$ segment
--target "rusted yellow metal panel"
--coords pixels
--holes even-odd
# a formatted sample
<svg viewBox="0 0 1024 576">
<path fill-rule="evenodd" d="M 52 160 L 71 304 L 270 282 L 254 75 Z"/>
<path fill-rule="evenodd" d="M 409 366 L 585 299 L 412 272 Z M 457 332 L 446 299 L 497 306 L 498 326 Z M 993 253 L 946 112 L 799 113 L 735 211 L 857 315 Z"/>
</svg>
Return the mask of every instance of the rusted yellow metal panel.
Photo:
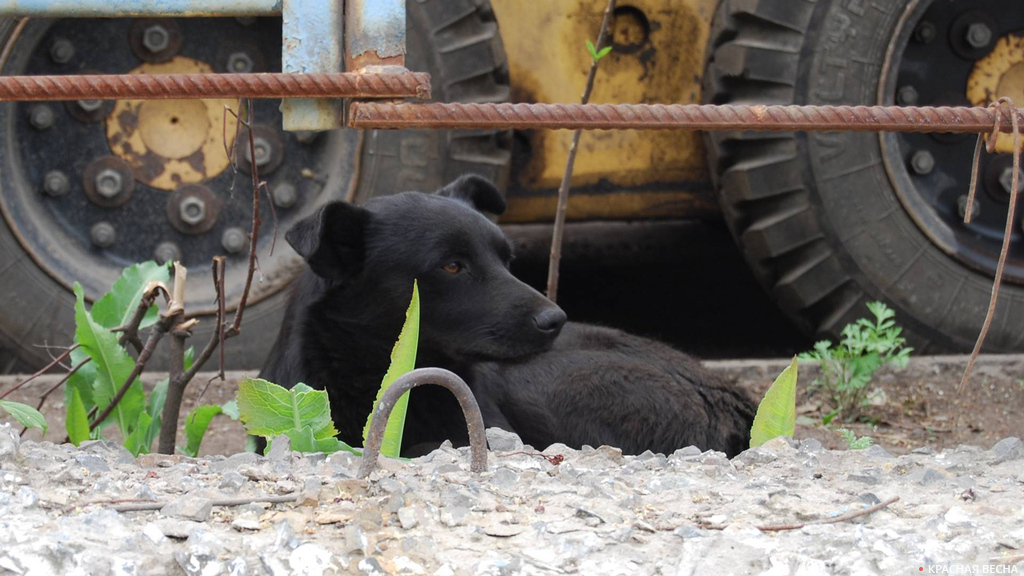
<svg viewBox="0 0 1024 576">
<path fill-rule="evenodd" d="M 1000 39 L 989 55 L 977 62 L 968 79 L 967 98 L 974 106 L 987 106 L 1001 97 L 1009 97 L 1019 105 L 1024 101 L 1024 37 L 1011 34 Z M 1013 135 L 1003 134 L 998 138 L 997 149 L 998 153 L 1013 153 Z"/>
<path fill-rule="evenodd" d="M 237 99 L 203 99 L 199 100 L 118 100 L 106 123 L 107 138 L 112 152 L 126 161 L 131 166 L 136 179 L 155 188 L 172 191 L 182 184 L 198 183 L 217 176 L 230 165 L 224 148 L 233 146 L 236 129 L 236 119 L 225 111 L 226 107 L 237 108 Z M 189 58 L 178 56 L 165 63 L 145 63 L 130 72 L 136 74 L 201 73 L 214 73 L 209 65 Z"/>
<path fill-rule="evenodd" d="M 704 213 L 715 210 L 706 169 L 704 148 L 699 133 L 676 131 L 611 131 L 583 133 L 574 171 L 570 218 L 686 217 L 696 209 Z M 600 63 L 591 103 L 698 103 L 710 24 L 718 0 L 634 0 L 617 8 L 613 34 L 615 49 Z M 585 44 L 598 35 L 606 0 L 557 0 L 538 2 L 515 0 L 492 0 L 509 63 L 513 100 L 523 102 L 579 102 L 591 60 Z M 517 164 L 511 177 L 510 209 L 503 221 L 544 221 L 553 218 L 552 201 L 542 199 L 557 189 L 563 173 L 572 133 L 568 131 L 536 131 L 519 135 L 520 142 L 526 137 L 528 160 Z"/>
</svg>

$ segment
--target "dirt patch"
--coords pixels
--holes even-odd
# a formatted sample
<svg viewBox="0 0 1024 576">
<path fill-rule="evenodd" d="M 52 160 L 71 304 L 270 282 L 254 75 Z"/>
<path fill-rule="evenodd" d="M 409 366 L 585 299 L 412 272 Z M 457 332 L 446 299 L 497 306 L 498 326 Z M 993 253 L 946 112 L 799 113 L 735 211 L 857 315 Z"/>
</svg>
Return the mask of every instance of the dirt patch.
<svg viewBox="0 0 1024 576">
<path fill-rule="evenodd" d="M 955 393 L 967 358 L 962 355 L 914 358 L 905 370 L 882 369 L 876 376 L 873 384 L 883 392 L 884 401 L 865 409 L 865 422 L 833 422 L 834 428 L 845 427 L 862 436 L 869 436 L 892 454 L 901 454 L 926 446 L 940 450 L 965 444 L 989 448 L 1001 438 L 1024 437 L 1024 355 L 983 356 L 967 389 L 962 396 Z M 842 449 L 847 446 L 839 434 L 821 425 L 821 419 L 831 408 L 823 395 L 808 393 L 808 387 L 818 372 L 815 365 L 803 362 L 800 367 L 797 438 L 814 438 L 830 449 Z M 788 360 L 707 361 L 707 369 L 760 395 L 787 364 Z M 233 398 L 239 381 L 246 376 L 255 376 L 256 371 L 228 373 L 227 383 L 213 382 L 200 399 L 198 392 L 213 374 L 199 374 L 187 393 L 180 420 L 197 404 L 221 404 Z M 201 450 L 202 455 L 233 454 L 244 450 L 245 434 L 240 424 L 218 415 L 212 422 Z M 63 397 L 55 393 L 43 411 L 51 428 L 45 439 L 57 443 L 65 438 Z M 56 380 L 46 376 L 16 392 L 9 399 L 35 405 L 41 392 Z M 0 379 L 0 390 L 7 390 L 22 377 L 5 376 Z M 154 373 L 143 378 L 148 389 L 166 374 Z M 24 438 L 42 440 L 38 431 L 29 431 Z"/>
</svg>

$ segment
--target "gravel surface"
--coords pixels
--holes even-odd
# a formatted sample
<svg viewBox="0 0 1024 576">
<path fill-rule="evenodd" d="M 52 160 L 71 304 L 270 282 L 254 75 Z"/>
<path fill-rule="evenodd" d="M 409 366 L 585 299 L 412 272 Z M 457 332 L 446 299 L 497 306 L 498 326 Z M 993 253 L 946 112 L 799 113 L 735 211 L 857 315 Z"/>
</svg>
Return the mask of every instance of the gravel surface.
<svg viewBox="0 0 1024 576">
<path fill-rule="evenodd" d="M 148 454 L 137 459 L 113 442 L 92 442 L 81 447 L 20 440 L 12 428 L 0 425 L 0 574 L 100 574 L 276 575 L 365 574 L 510 575 L 575 573 L 589 575 L 704 574 L 773 574 L 1020 573 L 1024 567 L 1024 443 L 1012 437 L 987 450 L 966 446 L 937 453 L 928 449 L 896 457 L 876 446 L 863 451 L 828 451 L 815 440 L 776 440 L 729 461 L 723 454 L 688 447 L 668 456 L 647 453 L 633 457 L 607 447 L 577 451 L 556 444 L 539 455 L 510 433 L 489 429 L 489 472 L 477 476 L 468 472 L 468 450 L 445 447 L 413 461 L 384 460 L 368 482 L 353 478 L 359 461 L 348 453 L 304 455 L 281 449 L 265 458 L 250 453 L 196 459 Z M 840 523 L 815 523 L 873 506 L 894 496 L 900 500 L 879 511 Z M 758 525 L 808 524 L 795 530 L 762 532 Z M 293 500 L 285 503 L 241 503 L 268 497 Z M 117 511 L 138 506 L 159 506 L 159 510 Z"/>
</svg>

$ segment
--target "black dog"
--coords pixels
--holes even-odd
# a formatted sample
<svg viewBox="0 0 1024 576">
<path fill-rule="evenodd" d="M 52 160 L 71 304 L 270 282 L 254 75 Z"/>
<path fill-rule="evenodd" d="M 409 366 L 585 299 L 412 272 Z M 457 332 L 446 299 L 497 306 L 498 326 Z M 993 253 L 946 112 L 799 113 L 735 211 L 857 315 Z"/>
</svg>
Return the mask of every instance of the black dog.
<svg viewBox="0 0 1024 576">
<path fill-rule="evenodd" d="M 505 235 L 482 212 L 501 214 L 505 201 L 493 184 L 478 176 L 464 176 L 435 194 L 405 193 L 373 199 L 363 208 L 335 202 L 295 225 L 285 237 L 310 266 L 295 286 L 282 329 L 261 377 L 288 387 L 300 381 L 328 391 L 340 439 L 357 446 L 404 318 L 414 279 L 418 279 L 421 301 L 421 327 L 417 365 L 447 368 L 466 379 L 484 412 L 485 424 L 517 432 L 525 442 L 541 449 L 556 441 L 572 446 L 609 444 L 634 454 L 648 449 L 665 454 L 689 445 L 735 454 L 747 448 L 755 406 L 748 396 L 713 379 L 690 357 L 661 344 L 609 329 L 565 322 L 565 313 L 535 290 L 513 277 L 508 269 L 513 249 Z M 412 455 L 450 438 L 456 444 L 467 443 L 466 425 L 457 404 L 447 390 L 427 385 L 411 392 L 402 452 Z"/>
</svg>

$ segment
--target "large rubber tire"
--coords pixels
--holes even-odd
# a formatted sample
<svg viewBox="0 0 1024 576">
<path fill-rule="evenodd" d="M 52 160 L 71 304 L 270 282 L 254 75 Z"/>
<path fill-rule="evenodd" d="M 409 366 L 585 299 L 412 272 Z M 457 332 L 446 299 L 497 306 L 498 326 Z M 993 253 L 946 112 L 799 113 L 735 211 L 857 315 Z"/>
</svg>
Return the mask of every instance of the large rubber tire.
<svg viewBox="0 0 1024 576">
<path fill-rule="evenodd" d="M 707 135 L 711 171 L 718 186 L 724 216 L 753 271 L 783 310 L 807 332 L 834 338 L 848 322 L 869 315 L 865 302 L 880 299 L 892 306 L 917 352 L 969 351 L 978 336 L 989 301 L 993 278 L 966 268 L 932 244 L 907 213 L 884 166 L 879 136 L 867 133 L 784 133 L 721 132 Z M 876 0 L 870 3 L 833 0 L 722 0 L 715 17 L 704 84 L 704 101 L 719 104 L 876 104 L 883 58 L 898 21 L 911 0 Z M 1005 284 L 985 350 L 1016 351 L 1024 350 L 1024 288 Z"/>
<path fill-rule="evenodd" d="M 434 99 L 442 101 L 498 101 L 507 99 L 509 93 L 507 66 L 495 19 L 487 0 L 422 0 L 408 3 L 407 68 L 431 73 Z M 431 190 L 462 172 L 477 172 L 503 184 L 507 182 L 509 161 L 508 142 L 503 133 L 488 131 L 457 133 L 437 131 L 369 131 L 364 136 L 358 171 L 357 200 L 364 200 L 375 195 L 413 189 Z M 0 372 L 24 371 L 38 368 L 49 361 L 49 354 L 37 345 L 68 345 L 73 339 L 73 299 L 68 290 L 34 263 L 5 222 L 0 225 Z M 283 290 L 246 309 L 241 335 L 227 342 L 226 359 L 230 369 L 260 369 L 279 328 L 289 290 Z M 208 318 L 197 330 L 190 343 L 201 346 L 208 340 L 213 321 Z M 0 46 L 6 45 L 15 21 L 0 18 Z M 163 361 L 158 355 L 150 365 L 158 369 Z"/>
</svg>

